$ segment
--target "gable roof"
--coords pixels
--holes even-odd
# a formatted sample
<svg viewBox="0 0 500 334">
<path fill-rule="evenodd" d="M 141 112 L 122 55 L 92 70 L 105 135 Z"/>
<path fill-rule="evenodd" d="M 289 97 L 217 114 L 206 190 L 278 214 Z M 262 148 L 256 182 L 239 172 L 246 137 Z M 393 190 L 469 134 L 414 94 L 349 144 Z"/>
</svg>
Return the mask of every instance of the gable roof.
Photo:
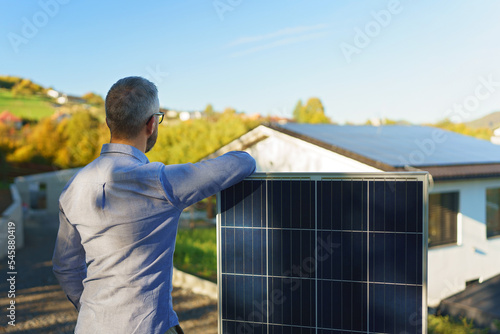
<svg viewBox="0 0 500 334">
<path fill-rule="evenodd" d="M 302 124 L 291 123 L 283 125 L 275 126 L 275 129 L 297 134 L 306 139 L 310 138 L 397 168 L 409 165 L 415 167 L 465 165 L 500 163 L 500 146 L 487 141 L 432 127 L 420 126 L 393 125 L 389 126 L 344 126 L 324 124 Z"/>
<path fill-rule="evenodd" d="M 11 123 L 17 122 L 21 122 L 22 120 L 21 118 L 13 114 L 6 110 L 1 113 L 0 114 L 0 122 L 13 122 Z"/>
<path fill-rule="evenodd" d="M 343 126 L 327 124 L 305 124 L 289 123 L 280 125 L 274 124 L 266 126 L 275 130 L 341 154 L 385 171 L 392 171 L 417 169 L 430 172 L 434 179 L 444 180 L 449 179 L 495 177 L 500 176 L 500 146 L 487 141 L 436 128 L 424 126 L 404 125 L 378 126 Z"/>
</svg>

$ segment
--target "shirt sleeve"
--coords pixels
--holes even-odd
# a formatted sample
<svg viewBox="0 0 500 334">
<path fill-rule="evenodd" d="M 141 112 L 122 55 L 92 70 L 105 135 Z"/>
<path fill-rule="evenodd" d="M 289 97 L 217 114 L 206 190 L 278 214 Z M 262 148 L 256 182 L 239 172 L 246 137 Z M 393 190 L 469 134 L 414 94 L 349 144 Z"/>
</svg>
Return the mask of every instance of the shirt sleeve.
<svg viewBox="0 0 500 334">
<path fill-rule="evenodd" d="M 161 176 L 161 181 L 169 199 L 178 209 L 182 210 L 188 206 L 231 186 L 241 181 L 255 171 L 256 165 L 255 161 L 248 153 L 239 151 L 232 151 L 214 159 L 207 160 L 193 164 L 185 164 L 164 166 Z"/>
<path fill-rule="evenodd" d="M 59 218 L 60 223 L 57 237 L 52 261 L 53 263 L 53 271 L 60 285 L 66 294 L 68 298 L 79 311 L 80 308 L 80 298 L 83 291 L 83 280 L 86 276 L 85 252 L 81 243 L 80 235 L 76 229 L 67 219 L 63 211 L 60 209 Z"/>
</svg>

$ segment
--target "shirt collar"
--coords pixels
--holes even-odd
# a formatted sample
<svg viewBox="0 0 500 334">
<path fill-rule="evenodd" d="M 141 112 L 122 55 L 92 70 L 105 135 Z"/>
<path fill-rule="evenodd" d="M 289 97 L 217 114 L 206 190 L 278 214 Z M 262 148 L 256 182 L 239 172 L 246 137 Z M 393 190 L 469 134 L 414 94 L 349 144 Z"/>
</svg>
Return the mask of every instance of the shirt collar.
<svg viewBox="0 0 500 334">
<path fill-rule="evenodd" d="M 148 159 L 144 153 L 138 149 L 132 146 L 124 144 L 110 143 L 106 143 L 108 144 L 103 144 L 101 151 L 101 155 L 109 153 L 116 153 L 129 155 L 139 160 L 140 162 L 145 163 L 149 163 Z"/>
</svg>

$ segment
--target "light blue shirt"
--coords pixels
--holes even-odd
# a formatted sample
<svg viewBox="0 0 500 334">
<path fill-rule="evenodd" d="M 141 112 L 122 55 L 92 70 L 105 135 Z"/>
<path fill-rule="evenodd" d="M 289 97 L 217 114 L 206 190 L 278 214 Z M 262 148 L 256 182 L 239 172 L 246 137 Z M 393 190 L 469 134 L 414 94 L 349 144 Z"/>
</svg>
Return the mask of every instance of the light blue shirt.
<svg viewBox="0 0 500 334">
<path fill-rule="evenodd" d="M 173 310 L 171 297 L 174 248 L 179 217 L 185 207 L 241 181 L 255 171 L 255 160 L 245 152 L 230 152 L 220 157 L 194 164 L 166 165 L 156 162 L 150 163 L 144 153 L 131 146 L 120 144 L 104 144 L 99 157 L 76 174 L 67 184 L 60 197 L 60 224 L 53 257 L 53 270 L 62 288 L 79 312 L 75 333 L 148 333 L 162 334 L 169 328 L 178 324 L 178 318 Z"/>
</svg>

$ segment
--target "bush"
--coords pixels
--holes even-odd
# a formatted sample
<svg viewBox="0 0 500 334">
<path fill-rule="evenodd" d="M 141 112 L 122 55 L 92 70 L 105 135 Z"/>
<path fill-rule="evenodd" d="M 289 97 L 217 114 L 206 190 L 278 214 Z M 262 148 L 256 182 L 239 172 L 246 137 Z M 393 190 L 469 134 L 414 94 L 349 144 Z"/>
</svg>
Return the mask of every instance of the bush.
<svg viewBox="0 0 500 334">
<path fill-rule="evenodd" d="M 485 334 L 489 333 L 489 329 L 478 329 L 474 328 L 472 320 L 468 320 L 465 318 L 463 318 L 459 321 L 452 319 L 448 316 L 443 316 L 429 315 L 428 320 L 428 333 L 433 334 Z"/>
</svg>

